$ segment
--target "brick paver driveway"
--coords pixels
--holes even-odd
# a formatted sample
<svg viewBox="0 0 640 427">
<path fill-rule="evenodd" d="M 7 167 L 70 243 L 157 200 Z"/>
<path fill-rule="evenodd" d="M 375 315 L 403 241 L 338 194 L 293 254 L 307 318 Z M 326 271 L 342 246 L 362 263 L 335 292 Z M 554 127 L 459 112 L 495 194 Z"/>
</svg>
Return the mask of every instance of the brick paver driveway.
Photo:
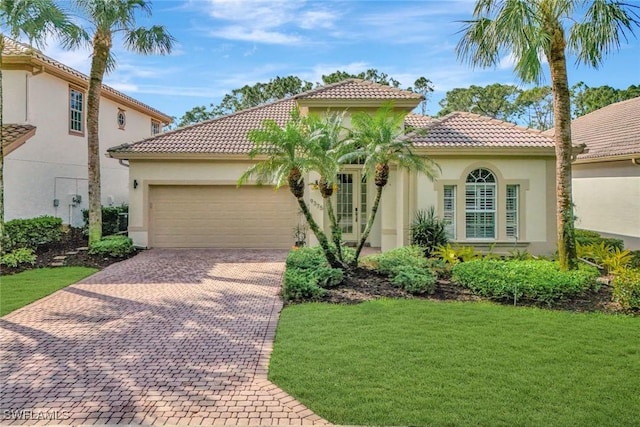
<svg viewBox="0 0 640 427">
<path fill-rule="evenodd" d="M 266 379 L 268 361 L 281 303 L 278 295 L 286 254 L 282 251 L 223 250 L 149 250 L 131 259 L 111 266 L 91 277 L 0 319 L 0 409 L 3 423 L 32 424 L 40 417 L 39 423 L 76 424 L 133 423 L 140 424 L 241 425 L 280 425 L 323 424 L 322 420 Z"/>
</svg>

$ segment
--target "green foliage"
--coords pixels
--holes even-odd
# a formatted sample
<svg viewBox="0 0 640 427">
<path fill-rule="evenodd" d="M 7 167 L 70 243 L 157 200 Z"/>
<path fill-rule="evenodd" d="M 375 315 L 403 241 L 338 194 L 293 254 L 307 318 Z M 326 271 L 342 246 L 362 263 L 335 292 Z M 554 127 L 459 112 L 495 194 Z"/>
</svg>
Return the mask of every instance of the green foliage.
<svg viewBox="0 0 640 427">
<path fill-rule="evenodd" d="M 316 286 L 327 288 L 336 286 L 342 282 L 344 273 L 341 269 L 333 268 L 329 266 L 322 250 L 318 245 L 314 247 L 309 247 L 299 248 L 291 251 L 288 256 L 285 263 L 287 271 L 292 270 L 296 270 L 300 275 L 304 275 L 308 282 L 312 283 Z"/>
<path fill-rule="evenodd" d="M 613 286 L 613 297 L 623 308 L 628 309 L 633 308 L 640 309 L 640 270 L 633 270 L 629 269 L 620 272 L 614 279 L 612 284 Z"/>
<path fill-rule="evenodd" d="M 462 246 L 447 244 L 446 245 L 437 247 L 435 253 L 436 257 L 437 256 L 449 264 L 454 265 L 460 262 L 464 262 L 482 258 L 482 254 L 474 249 L 472 246 Z"/>
<path fill-rule="evenodd" d="M 624 247 L 624 243 L 621 239 L 609 238 L 602 237 L 599 233 L 588 230 L 575 229 L 576 243 L 583 246 L 596 245 L 603 243 L 607 246 L 611 246 L 616 247 L 623 251 Z"/>
<path fill-rule="evenodd" d="M 444 98 L 439 103 L 442 109 L 438 112 L 438 116 L 443 116 L 454 111 L 466 111 L 502 120 L 511 121 L 515 121 L 521 110 L 521 106 L 516 102 L 521 91 L 516 86 L 494 83 L 484 87 L 472 85 L 468 88 L 456 88 L 451 90 L 446 93 Z"/>
<path fill-rule="evenodd" d="M 412 266 L 418 268 L 426 268 L 427 264 L 427 260 L 424 256 L 422 248 L 415 246 L 407 246 L 397 248 L 378 254 L 368 256 L 363 259 L 364 263 L 370 266 L 375 270 L 381 273 L 390 275 L 394 273 L 395 269 L 401 266 Z"/>
<path fill-rule="evenodd" d="M 606 85 L 598 87 L 590 87 L 583 82 L 579 82 L 571 87 L 572 103 L 574 107 L 573 113 L 574 117 L 579 117 L 604 107 L 611 104 L 640 96 L 640 85 L 631 85 L 626 89 L 617 89 Z"/>
<path fill-rule="evenodd" d="M 432 271 L 436 274 L 438 278 L 443 279 L 450 279 L 452 272 L 452 264 L 446 262 L 442 259 L 438 258 L 427 258 L 427 268 Z"/>
<path fill-rule="evenodd" d="M 128 223 L 127 222 L 127 216 L 121 214 L 128 214 L 128 205 L 124 204 L 120 206 L 116 207 L 102 206 L 102 235 L 107 236 L 114 235 L 127 230 Z M 88 231 L 88 210 L 84 209 L 82 212 L 84 223 L 84 229 Z"/>
<path fill-rule="evenodd" d="M 36 256 L 34 253 L 33 249 L 27 248 L 19 248 L 8 253 L 3 255 L 0 259 L 0 265 L 4 265 L 11 268 L 15 268 L 22 264 L 29 264 L 33 265 L 36 261 Z"/>
<path fill-rule="evenodd" d="M 632 257 L 631 261 L 629 265 L 629 268 L 636 269 L 640 269 L 640 250 L 634 250 L 636 251 L 631 251 Z"/>
<path fill-rule="evenodd" d="M 456 264 L 453 268 L 453 280 L 478 295 L 499 299 L 511 299 L 516 300 L 522 298 L 534 301 L 549 303 L 561 299 L 577 295 L 596 286 L 596 279 L 599 275 L 597 269 L 583 265 L 578 270 L 561 271 L 558 262 L 531 260 L 523 261 L 474 260 L 468 262 Z"/>
<path fill-rule="evenodd" d="M 390 280 L 395 285 L 402 288 L 408 292 L 414 294 L 420 294 L 431 293 L 435 290 L 436 277 L 434 273 L 427 269 L 418 267 L 411 265 L 400 265 L 394 269 L 394 271 Z"/>
<path fill-rule="evenodd" d="M 313 270 L 294 268 L 287 268 L 284 275 L 282 294 L 284 300 L 289 302 L 313 299 L 317 298 L 323 295 L 326 292 L 318 286 Z"/>
<path fill-rule="evenodd" d="M 430 256 L 438 246 L 446 245 L 448 242 L 446 231 L 446 222 L 443 218 L 438 218 L 435 213 L 435 209 L 432 205 L 428 210 L 418 210 L 410 227 L 411 243 L 418 246 L 422 247 L 426 257 Z"/>
<path fill-rule="evenodd" d="M 389 276 L 392 283 L 402 288 L 411 293 L 419 294 L 432 292 L 434 288 L 436 277 L 434 273 L 428 268 L 428 261 L 424 256 L 423 249 L 418 246 L 406 246 L 393 249 L 383 253 L 369 256 L 362 259 L 363 264 L 381 273 Z"/>
<path fill-rule="evenodd" d="M 525 260 L 529 260 L 533 259 L 533 256 L 526 250 L 515 249 L 509 252 L 509 259 L 516 260 L 524 261 Z"/>
<path fill-rule="evenodd" d="M 62 237 L 62 219 L 57 217 L 49 216 L 41 216 L 36 218 L 24 219 L 15 219 L 5 223 L 5 233 L 7 237 L 3 244 L 3 250 L 10 251 L 16 248 L 26 248 L 35 249 L 39 246 L 55 243 L 60 241 Z"/>
<path fill-rule="evenodd" d="M 603 241 L 585 246 L 579 243 L 577 245 L 577 251 L 578 257 L 589 260 L 602 266 L 610 274 L 616 274 L 630 266 L 633 260 L 633 253 L 629 250 L 621 250 L 620 248 L 608 245 Z"/>
<path fill-rule="evenodd" d="M 128 237 L 124 236 L 107 236 L 91 246 L 89 250 L 89 254 L 96 255 L 113 257 L 114 258 L 119 258 L 127 256 L 135 251 L 132 240 Z"/>
</svg>

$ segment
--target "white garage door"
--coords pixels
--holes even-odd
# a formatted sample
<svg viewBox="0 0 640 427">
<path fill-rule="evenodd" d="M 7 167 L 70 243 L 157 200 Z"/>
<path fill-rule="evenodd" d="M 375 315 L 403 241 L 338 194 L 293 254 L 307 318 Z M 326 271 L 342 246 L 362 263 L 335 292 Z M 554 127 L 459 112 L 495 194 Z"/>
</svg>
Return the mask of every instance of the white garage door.
<svg viewBox="0 0 640 427">
<path fill-rule="evenodd" d="M 199 247 L 226 248 L 290 248 L 293 243 L 292 230 L 298 220 L 298 204 L 287 188 L 282 188 L 275 192 L 273 187 L 259 186 L 203 186 L 194 185 L 190 186 L 151 186 L 149 191 L 150 247 L 194 248 Z"/>
</svg>

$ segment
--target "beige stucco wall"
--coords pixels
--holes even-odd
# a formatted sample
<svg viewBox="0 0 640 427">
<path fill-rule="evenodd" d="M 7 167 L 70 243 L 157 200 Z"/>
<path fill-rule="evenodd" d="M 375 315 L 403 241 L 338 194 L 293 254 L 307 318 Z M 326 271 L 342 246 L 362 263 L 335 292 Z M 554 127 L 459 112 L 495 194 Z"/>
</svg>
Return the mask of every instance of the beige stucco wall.
<svg viewBox="0 0 640 427">
<path fill-rule="evenodd" d="M 417 185 L 413 188 L 414 206 L 410 213 L 412 218 L 416 209 L 426 209 L 433 205 L 439 214 L 442 215 L 442 185 L 457 185 L 456 215 L 457 219 L 455 241 L 465 245 L 472 244 L 485 248 L 495 242 L 497 252 L 506 252 L 516 247 L 525 248 L 534 253 L 541 254 L 550 253 L 555 250 L 556 229 L 555 216 L 555 186 L 554 171 L 555 163 L 552 158 L 538 157 L 508 157 L 504 156 L 486 157 L 459 156 L 431 157 L 442 169 L 440 176 L 432 182 L 423 175 L 416 176 Z M 469 172 L 480 167 L 493 171 L 497 179 L 497 231 L 498 235 L 496 240 L 467 240 L 465 236 L 464 221 L 465 202 L 464 197 L 464 182 Z M 506 236 L 504 204 L 505 184 L 520 184 L 520 230 L 518 242 L 514 238 Z"/>
<path fill-rule="evenodd" d="M 573 197 L 575 205 L 575 214 L 577 218 L 576 227 L 595 231 L 623 239 L 627 248 L 640 249 L 640 166 L 633 164 L 630 160 L 616 161 L 573 165 Z"/>
<path fill-rule="evenodd" d="M 4 70 L 2 83 L 4 92 L 3 117 L 5 123 L 33 124 L 37 127 L 36 134 L 23 145 L 5 158 L 5 219 L 32 217 L 47 214 L 61 217 L 64 222 L 78 226 L 82 224 L 81 210 L 87 208 L 87 137 L 69 134 L 69 83 L 46 73 L 32 75 L 24 71 Z M 103 98 L 101 102 L 100 121 L 100 134 L 102 201 L 104 205 L 118 205 L 128 201 L 128 170 L 114 159 L 105 157 L 107 148 L 123 143 L 136 141 L 151 136 L 151 117 Z M 124 130 L 119 129 L 117 123 L 117 113 L 119 106 L 125 111 L 127 123 Z M 70 193 L 82 195 L 82 202 L 78 204 L 71 203 Z M 54 207 L 54 199 L 59 199 L 59 207 Z M 85 119 L 86 115 L 86 96 L 85 92 Z"/>
</svg>

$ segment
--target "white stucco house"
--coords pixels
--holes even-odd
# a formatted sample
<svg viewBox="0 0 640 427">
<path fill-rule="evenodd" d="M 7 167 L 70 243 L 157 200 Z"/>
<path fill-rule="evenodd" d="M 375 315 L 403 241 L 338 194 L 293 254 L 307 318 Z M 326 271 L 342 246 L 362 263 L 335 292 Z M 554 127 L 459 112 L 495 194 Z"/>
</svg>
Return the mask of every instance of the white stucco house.
<svg viewBox="0 0 640 427">
<path fill-rule="evenodd" d="M 572 182 L 577 227 L 598 232 L 605 236 L 623 239 L 626 248 L 640 250 L 640 97 L 612 104 L 571 121 L 573 145 L 585 144 L 585 152 L 578 155 L 573 163 Z M 553 131 L 546 131 L 552 136 Z"/>
<path fill-rule="evenodd" d="M 61 217 L 65 223 L 77 226 L 82 225 L 81 209 L 87 209 L 87 172 L 86 97 L 88 85 L 87 76 L 21 43 L 5 38 L 2 66 L 3 110 L 2 148 L 5 155 L 4 176 L 5 202 L 5 220 L 50 215 Z M 100 147 L 104 154 L 109 146 L 139 140 L 162 132 L 163 125 L 172 121 L 169 116 L 104 84 L 100 108 Z M 117 160 L 103 156 L 101 160 L 102 205 L 118 205 L 128 201 L 128 169 Z"/>
<path fill-rule="evenodd" d="M 252 185 L 236 186 L 236 181 L 251 163 L 247 155 L 252 145 L 247 138 L 247 131 L 260 127 L 265 118 L 284 124 L 293 108 L 299 108 L 302 114 L 346 111 L 347 122 L 353 111 L 374 111 L 386 102 L 393 101 L 396 109 L 409 112 L 422 100 L 422 95 L 360 80 L 353 79 L 318 88 L 295 96 L 109 149 L 111 158 L 129 161 L 129 234 L 137 245 L 144 247 L 210 247 L 289 248 L 293 243 L 292 230 L 301 220 L 295 199 L 285 187 L 275 192 L 273 187 Z M 536 253 L 549 253 L 555 251 L 555 157 L 553 140 L 537 131 L 469 113 L 453 113 L 440 119 L 408 114 L 404 126 L 427 128 L 428 133 L 414 138 L 416 152 L 433 158 L 443 170 L 435 183 L 422 176 L 392 168 L 369 243 L 384 250 L 409 244 L 408 228 L 416 210 L 435 206 L 440 215 L 450 220 L 449 231 L 453 241 L 505 252 L 516 247 Z M 345 166 L 333 201 L 346 241 L 357 241 L 375 195 L 374 183 L 363 180 L 362 165 Z M 309 185 L 304 195 L 315 217 L 324 229 L 329 228 L 321 195 Z M 311 185 L 318 177 L 307 176 L 304 182 Z"/>
</svg>

